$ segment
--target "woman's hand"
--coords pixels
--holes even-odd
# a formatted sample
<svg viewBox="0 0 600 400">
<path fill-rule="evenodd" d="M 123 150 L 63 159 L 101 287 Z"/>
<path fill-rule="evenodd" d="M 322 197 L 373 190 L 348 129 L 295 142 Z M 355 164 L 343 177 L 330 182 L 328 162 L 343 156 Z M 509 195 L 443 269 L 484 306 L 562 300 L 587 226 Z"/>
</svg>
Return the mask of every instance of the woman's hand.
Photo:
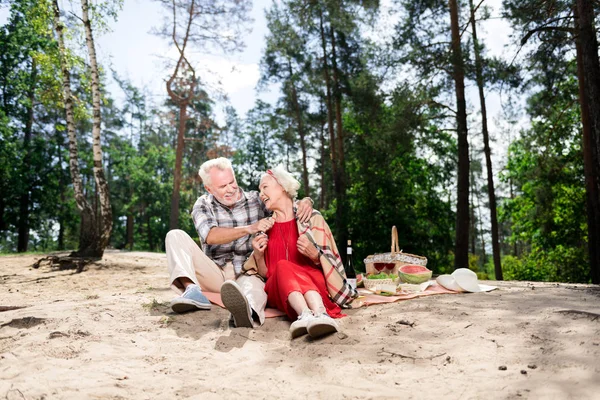
<svg viewBox="0 0 600 400">
<path fill-rule="evenodd" d="M 268 242 L 268 238 L 267 234 L 263 233 L 258 233 L 252 241 L 252 246 L 255 252 L 255 256 L 259 259 L 265 258 L 264 257 L 264 253 L 267 247 Z"/>
<path fill-rule="evenodd" d="M 309 239 L 304 234 L 299 236 L 297 243 L 297 248 L 300 253 L 307 257 L 316 264 L 319 265 L 319 252 L 313 243 L 311 243 Z"/>
<path fill-rule="evenodd" d="M 254 234 L 259 232 L 263 232 L 263 233 L 268 231 L 273 227 L 274 223 L 274 218 L 270 217 L 269 217 L 261 219 L 254 224 L 250 225 L 250 234 Z"/>
</svg>

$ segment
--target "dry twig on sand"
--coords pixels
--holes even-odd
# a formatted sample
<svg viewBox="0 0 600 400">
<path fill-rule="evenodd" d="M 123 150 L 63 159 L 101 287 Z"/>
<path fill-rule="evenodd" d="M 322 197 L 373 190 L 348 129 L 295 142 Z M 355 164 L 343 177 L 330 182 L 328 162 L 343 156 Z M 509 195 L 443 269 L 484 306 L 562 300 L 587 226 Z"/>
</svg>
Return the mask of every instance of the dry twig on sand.
<svg viewBox="0 0 600 400">
<path fill-rule="evenodd" d="M 398 357 L 403 358 L 415 360 L 430 360 L 444 355 L 447 353 L 442 353 L 428 357 L 417 357 L 409 356 L 394 352 L 386 350 L 383 347 L 377 354 L 381 356 L 386 355 L 390 355 L 394 357 Z"/>
</svg>

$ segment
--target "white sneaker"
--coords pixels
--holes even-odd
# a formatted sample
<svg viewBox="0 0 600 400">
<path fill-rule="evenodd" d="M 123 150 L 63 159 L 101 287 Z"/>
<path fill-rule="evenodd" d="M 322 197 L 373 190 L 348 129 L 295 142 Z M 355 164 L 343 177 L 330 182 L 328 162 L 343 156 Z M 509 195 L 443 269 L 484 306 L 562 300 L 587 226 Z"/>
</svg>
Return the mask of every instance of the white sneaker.
<svg viewBox="0 0 600 400">
<path fill-rule="evenodd" d="M 308 333 L 307 328 L 308 324 L 314 319 L 314 313 L 309 309 L 305 309 L 302 313 L 297 320 L 293 322 L 290 326 L 290 331 L 292 339 L 304 335 Z"/>
<path fill-rule="evenodd" d="M 314 316 L 310 321 L 307 326 L 307 332 L 312 338 L 316 338 L 333 333 L 338 332 L 339 326 L 337 322 L 326 313 L 322 313 L 322 314 Z"/>
</svg>

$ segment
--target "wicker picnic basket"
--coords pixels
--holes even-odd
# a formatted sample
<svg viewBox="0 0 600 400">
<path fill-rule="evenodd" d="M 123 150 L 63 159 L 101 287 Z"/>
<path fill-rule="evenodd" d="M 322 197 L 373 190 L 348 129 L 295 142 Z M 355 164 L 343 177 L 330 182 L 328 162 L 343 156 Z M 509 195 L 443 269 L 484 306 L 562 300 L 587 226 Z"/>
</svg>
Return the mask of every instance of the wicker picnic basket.
<svg viewBox="0 0 600 400">
<path fill-rule="evenodd" d="M 399 278 L 395 279 L 387 278 L 389 279 L 372 279 L 364 278 L 363 282 L 365 289 L 372 290 L 378 289 L 377 288 L 377 286 L 386 285 L 398 285 L 399 281 Z"/>
<path fill-rule="evenodd" d="M 364 260 L 367 275 L 370 274 L 376 274 L 382 271 L 384 271 L 389 274 L 398 274 L 398 268 L 404 265 L 415 265 L 426 266 L 428 258 L 421 256 L 402 252 L 399 248 L 398 243 L 398 236 L 396 226 L 392 226 L 391 252 L 370 255 Z M 378 282 L 381 284 L 394 283 L 390 278 L 388 282 Z M 367 288 L 368 279 L 365 279 L 365 287 Z M 370 283 L 370 285 L 377 284 L 375 283 Z"/>
</svg>

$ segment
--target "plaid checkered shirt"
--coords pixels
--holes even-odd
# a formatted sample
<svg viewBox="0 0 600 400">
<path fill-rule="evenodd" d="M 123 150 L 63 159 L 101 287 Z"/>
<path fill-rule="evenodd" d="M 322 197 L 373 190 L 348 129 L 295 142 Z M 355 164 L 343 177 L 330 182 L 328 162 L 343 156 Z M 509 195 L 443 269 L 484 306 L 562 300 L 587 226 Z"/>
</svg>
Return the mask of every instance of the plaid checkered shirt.
<svg viewBox="0 0 600 400">
<path fill-rule="evenodd" d="M 231 228 L 250 225 L 269 215 L 263 203 L 259 197 L 259 193 L 255 191 L 246 192 L 240 189 L 241 197 L 232 208 L 223 205 L 216 200 L 212 194 L 206 194 L 200 197 L 194 205 L 191 213 L 195 227 L 199 235 L 204 253 L 218 265 L 222 267 L 228 262 L 232 262 L 236 275 L 241 272 L 242 266 L 252 251 L 251 235 L 246 235 L 230 243 L 218 245 L 206 245 L 206 239 L 211 228 L 216 227 Z"/>
</svg>

